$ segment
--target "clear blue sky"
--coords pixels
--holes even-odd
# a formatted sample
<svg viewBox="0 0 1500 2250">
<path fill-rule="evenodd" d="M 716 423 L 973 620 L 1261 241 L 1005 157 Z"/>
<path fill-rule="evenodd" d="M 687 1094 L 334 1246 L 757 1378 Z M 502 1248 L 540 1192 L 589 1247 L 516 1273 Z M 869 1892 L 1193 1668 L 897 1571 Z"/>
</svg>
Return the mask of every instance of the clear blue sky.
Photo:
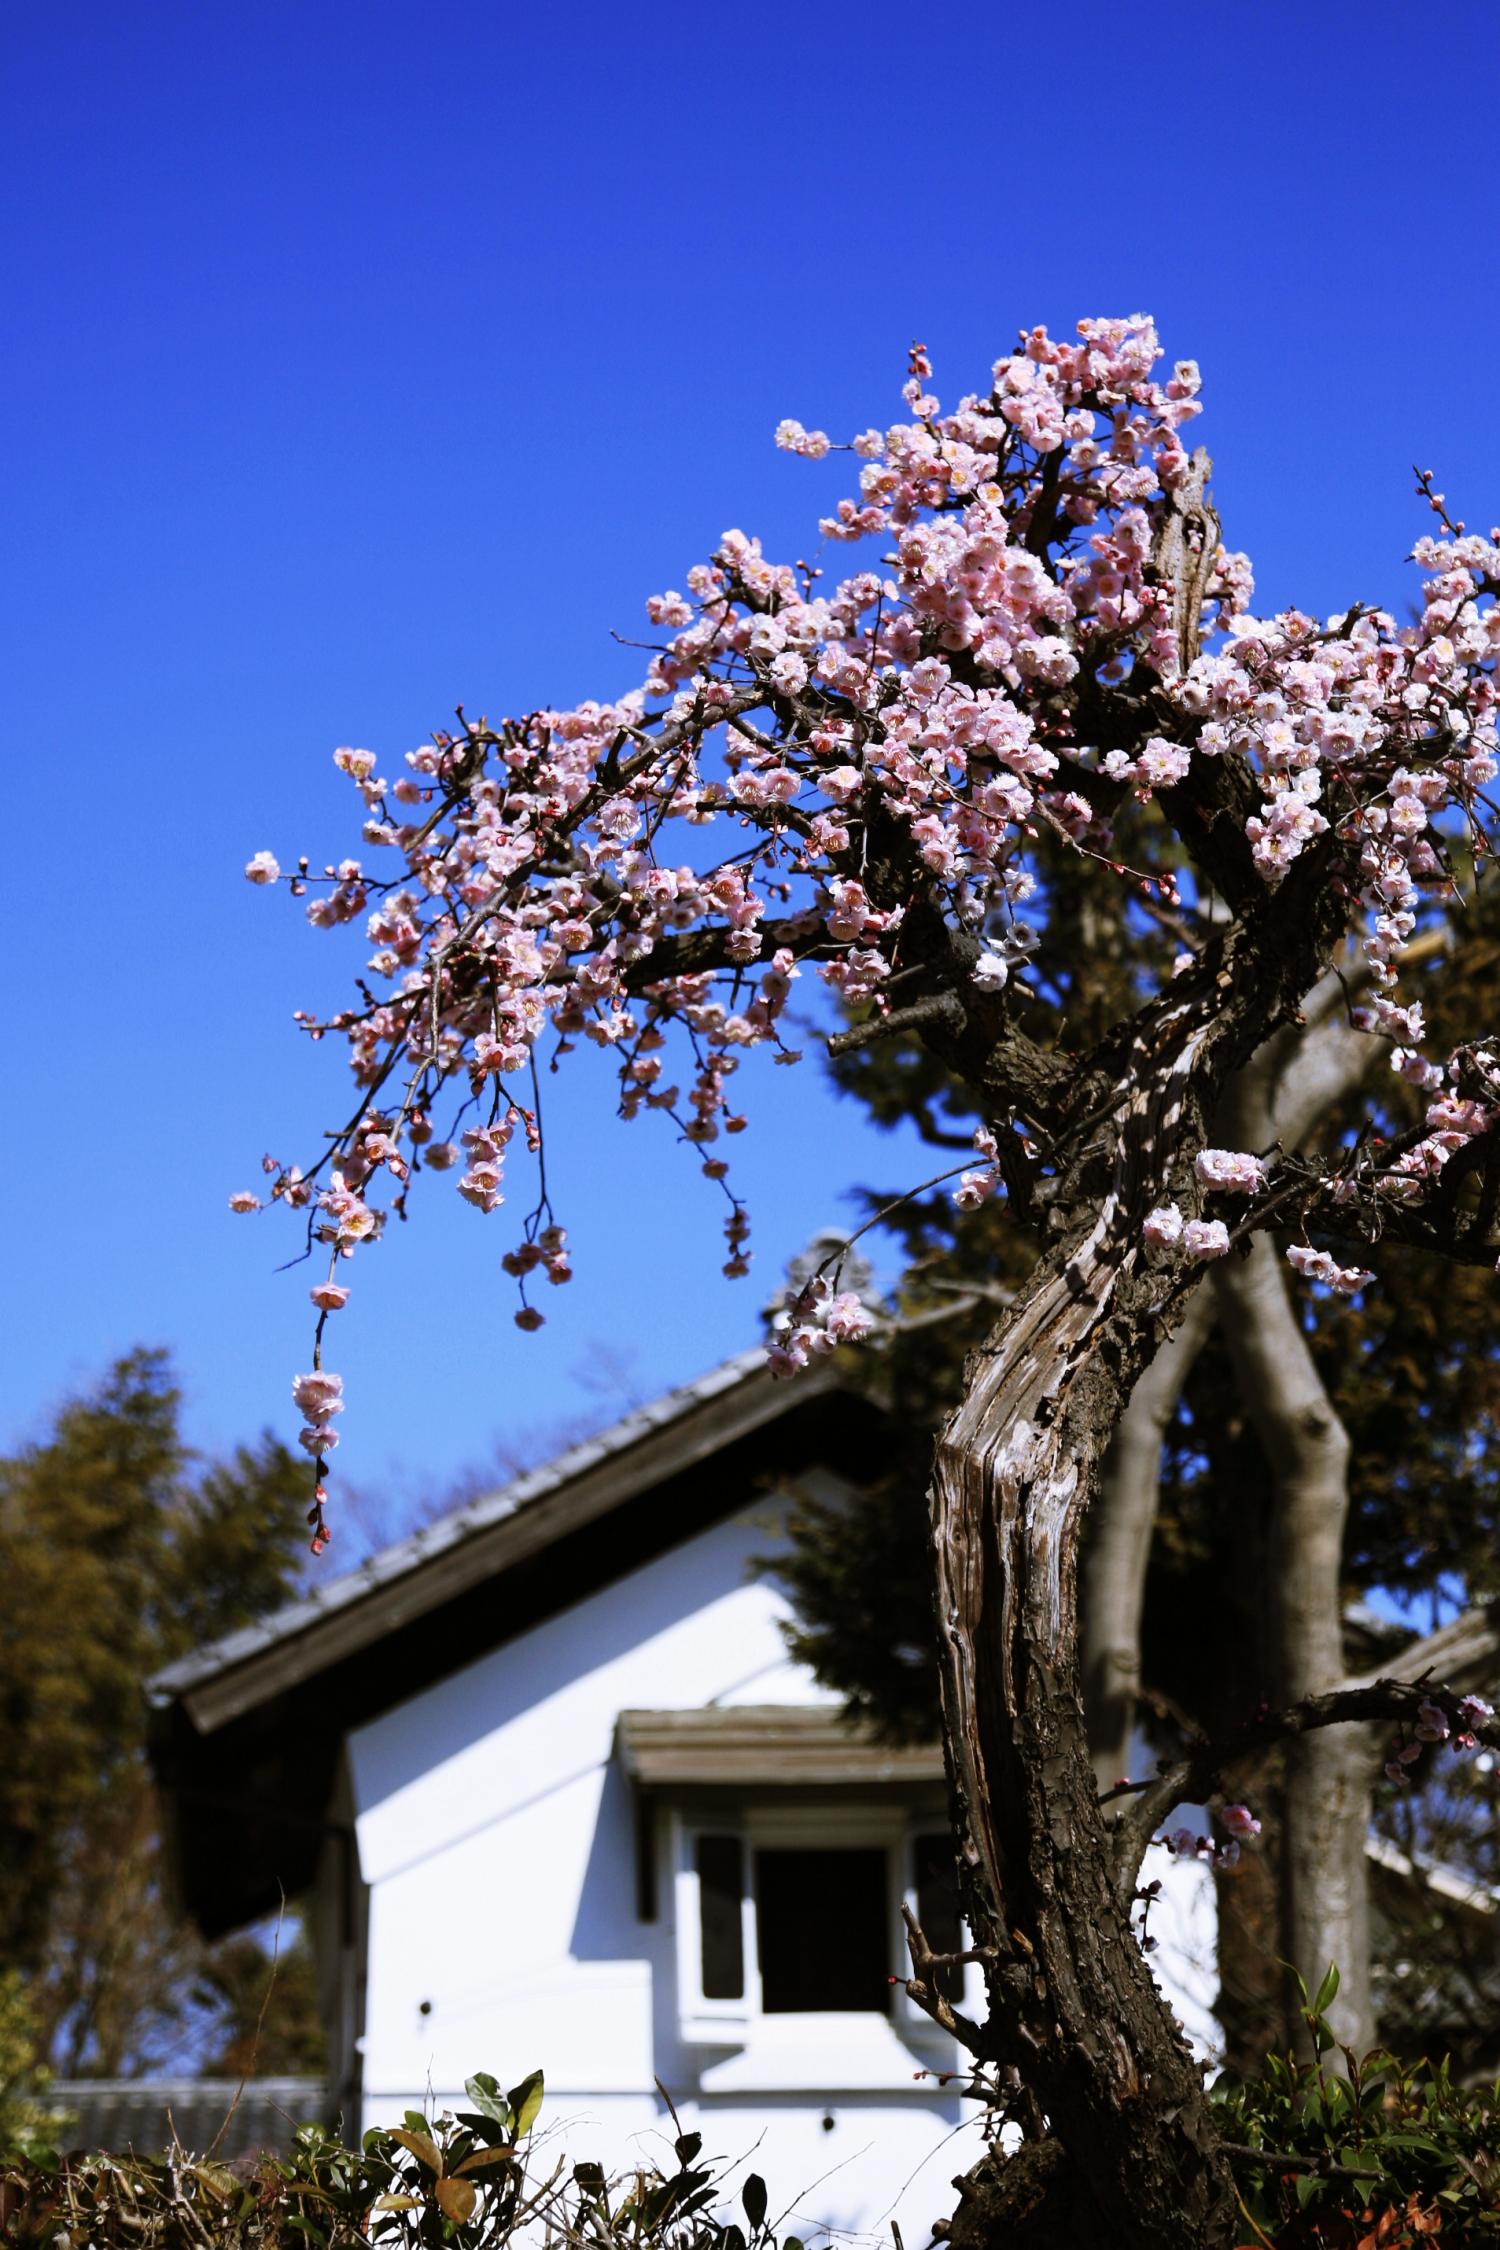
<svg viewBox="0 0 1500 2250">
<path fill-rule="evenodd" d="M 290 1010 L 335 1001 L 350 957 L 238 873 L 253 849 L 323 859 L 352 845 L 351 792 L 328 763 L 337 742 L 399 755 L 462 703 L 493 713 L 625 686 L 638 661 L 610 642 L 732 522 L 807 553 L 831 473 L 776 454 L 769 435 L 783 413 L 843 434 L 894 415 L 909 339 L 928 341 L 944 396 L 974 385 L 1022 324 L 1149 308 L 1173 353 L 1201 359 L 1226 533 L 1256 557 L 1262 602 L 1403 598 L 1402 556 L 1421 527 L 1409 465 L 1427 463 L 1474 521 L 1500 516 L 1495 158 L 1500 9 L 1469 4 L 963 5 L 522 8 L 504 4 L 51 4 L 13 19 L 3 69 L 7 651 L 1 684 L 13 935 L 1 1220 L 6 1257 L 2 1444 L 136 1340 L 170 1343 L 186 1380 L 189 1434 L 209 1446 L 293 1417 L 286 1385 L 306 1357 L 306 1270 L 276 1277 L 288 1230 L 226 1212 L 265 1148 L 297 1157 L 345 1102 L 341 1062 L 295 1038 Z M 519 1336 L 497 1260 L 510 1235 L 443 1193 L 361 1268 L 336 1351 L 352 1395 L 341 1465 L 362 1485 L 436 1490 L 491 1442 L 602 1409 L 581 1379 L 613 1349 L 648 1393 L 751 1341 L 768 1280 L 857 1180 L 912 1178 L 907 1159 L 820 1090 L 813 1068 L 773 1075 L 739 1148 L 757 1219 L 757 1281 L 718 1280 L 720 1206 L 663 1130 L 611 1127 L 604 1087 L 554 1116 L 553 1167 L 579 1268 L 542 1335 Z"/>
</svg>

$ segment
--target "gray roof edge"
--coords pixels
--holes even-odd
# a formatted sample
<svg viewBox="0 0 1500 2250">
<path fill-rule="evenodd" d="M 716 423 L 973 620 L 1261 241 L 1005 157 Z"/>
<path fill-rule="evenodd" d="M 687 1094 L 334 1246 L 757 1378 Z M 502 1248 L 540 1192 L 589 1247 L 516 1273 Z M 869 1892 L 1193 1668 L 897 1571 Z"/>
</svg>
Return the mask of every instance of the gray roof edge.
<svg viewBox="0 0 1500 2250">
<path fill-rule="evenodd" d="M 763 1346 L 754 1346 L 629 1413 L 613 1425 L 582 1440 L 547 1462 L 373 1555 L 362 1564 L 247 1627 L 240 1628 L 156 1673 L 145 1685 L 151 1706 L 163 1710 L 187 1693 L 307 1631 L 424 1564 L 517 1513 L 540 1505 L 585 1471 L 617 1457 L 737 1387 L 774 1382 Z M 786 1406 L 840 1385 L 842 1379 L 833 1361 L 826 1361 L 784 1385 Z"/>
</svg>

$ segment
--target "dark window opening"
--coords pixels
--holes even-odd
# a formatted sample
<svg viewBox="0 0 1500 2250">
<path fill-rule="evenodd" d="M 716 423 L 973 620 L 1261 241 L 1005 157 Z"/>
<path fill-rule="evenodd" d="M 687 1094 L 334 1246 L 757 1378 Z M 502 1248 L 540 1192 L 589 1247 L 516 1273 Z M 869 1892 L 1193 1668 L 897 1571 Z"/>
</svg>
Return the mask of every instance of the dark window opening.
<svg viewBox="0 0 1500 2250">
<path fill-rule="evenodd" d="M 890 1950 L 887 1853 L 881 1849 L 764 1849 L 754 1855 L 763 2013 L 890 2011 Z"/>
<path fill-rule="evenodd" d="M 703 1997 L 708 2000 L 732 2000 L 744 1997 L 742 1845 L 738 1836 L 703 1834 L 696 1838 L 695 1860 L 699 1891 L 701 1981 Z"/>
<path fill-rule="evenodd" d="M 917 1836 L 914 1841 L 914 1879 L 917 1919 L 932 1951 L 937 1954 L 957 1953 L 965 1947 L 955 1852 L 950 1835 L 932 1833 Z M 954 1965 L 938 1971 L 936 1981 L 941 1994 L 952 2002 L 963 1998 L 964 1978 L 962 1966 Z"/>
</svg>

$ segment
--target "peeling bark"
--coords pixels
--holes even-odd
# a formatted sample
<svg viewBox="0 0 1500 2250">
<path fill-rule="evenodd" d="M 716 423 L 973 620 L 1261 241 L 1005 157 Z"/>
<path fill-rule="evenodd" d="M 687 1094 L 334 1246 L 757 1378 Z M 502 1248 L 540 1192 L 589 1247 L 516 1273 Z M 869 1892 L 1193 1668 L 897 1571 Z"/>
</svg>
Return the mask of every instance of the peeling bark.
<svg viewBox="0 0 1500 2250">
<path fill-rule="evenodd" d="M 1134 1048 L 1110 1106 L 1122 1119 L 1114 1149 L 1090 1142 L 1062 1182 L 1053 1213 L 1061 1237 L 968 1367 L 965 1396 L 938 1443 L 933 1490 L 933 1527 L 945 1724 L 971 1924 L 988 1955 L 990 2051 L 1017 2060 L 1063 2147 L 1086 2152 L 1101 2238 L 1128 2250 L 1228 2242 L 1237 2205 L 1204 2098 L 1201 2073 L 1154 1986 L 1118 1890 L 1088 1754 L 1077 1670 L 1076 1575 L 1080 1522 L 1132 1386 L 1185 1293 L 1139 1259 L 1139 1226 L 1201 1122 L 1199 1077 L 1216 1093 L 1208 1026 L 1186 1000 L 1167 1007 Z"/>
</svg>

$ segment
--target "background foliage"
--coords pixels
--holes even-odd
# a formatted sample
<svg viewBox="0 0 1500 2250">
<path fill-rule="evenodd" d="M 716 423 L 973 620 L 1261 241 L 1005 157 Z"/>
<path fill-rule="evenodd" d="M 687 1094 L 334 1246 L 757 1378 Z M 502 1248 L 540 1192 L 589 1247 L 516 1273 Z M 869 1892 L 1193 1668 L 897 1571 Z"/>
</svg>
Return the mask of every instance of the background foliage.
<svg viewBox="0 0 1500 2250">
<path fill-rule="evenodd" d="M 305 1555 L 305 1474 L 286 1448 L 267 1436 L 218 1463 L 194 1460 L 179 1438 L 179 1395 L 165 1354 L 142 1349 L 119 1361 L 93 1391 L 65 1403 L 48 1434 L 0 1462 L 0 1707 L 6 1738 L 0 1769 L 0 1972 L 24 2002 L 36 2056 L 64 2075 L 135 2075 L 155 2066 L 233 2071 L 245 2065 L 271 1973 L 266 1948 L 251 1934 L 206 1949 L 175 1913 L 165 1877 L 157 1807 L 145 1757 L 145 1681 L 182 1654 L 273 1609 L 293 1591 Z M 260 2030 L 256 2067 L 267 2073 L 316 2069 L 322 2051 L 306 1949 L 293 1924 L 284 1933 L 275 1983 Z"/>
</svg>

